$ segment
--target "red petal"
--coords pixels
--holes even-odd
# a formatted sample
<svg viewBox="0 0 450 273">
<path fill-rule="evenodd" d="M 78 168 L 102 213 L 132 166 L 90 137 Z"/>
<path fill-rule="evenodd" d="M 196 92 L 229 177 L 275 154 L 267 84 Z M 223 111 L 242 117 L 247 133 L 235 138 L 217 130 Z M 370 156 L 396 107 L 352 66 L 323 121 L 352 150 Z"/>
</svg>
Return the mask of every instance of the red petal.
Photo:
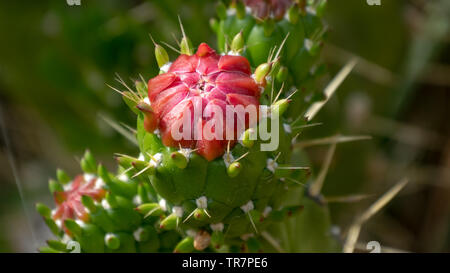
<svg viewBox="0 0 450 273">
<path fill-rule="evenodd" d="M 227 100 L 230 104 L 235 105 L 242 105 L 245 107 L 249 106 L 250 105 L 259 106 L 259 102 L 258 99 L 252 96 L 244 95 L 240 94 L 236 94 L 230 93 L 231 94 L 227 94 Z"/>
<path fill-rule="evenodd" d="M 218 65 L 219 69 L 225 71 L 235 71 L 244 73 L 248 75 L 251 75 L 251 70 L 249 62 L 245 57 L 241 56 L 239 56 L 225 55 L 220 58 Z"/>
<path fill-rule="evenodd" d="M 180 143 L 184 147 L 192 147 L 194 143 L 193 136 L 192 128 L 193 106 L 191 100 L 184 100 L 170 110 L 162 119 L 160 123 L 160 128 L 162 136 L 162 141 L 165 146 L 169 146 L 176 147 Z M 191 133 L 189 139 L 182 138 L 181 140 L 175 140 L 171 133 L 172 128 L 176 129 L 179 127 L 182 134 L 183 130 L 183 126 L 182 126 L 185 115 L 188 115 L 188 111 L 190 111 L 190 117 L 187 116 L 185 117 L 190 119 Z"/>
<path fill-rule="evenodd" d="M 77 175 L 74 179 L 71 185 L 71 191 L 74 191 L 78 189 L 84 182 L 84 176 L 82 175 Z"/>
<path fill-rule="evenodd" d="M 247 76 L 241 73 L 235 72 L 223 72 L 216 78 L 216 83 L 219 88 L 226 93 L 231 93 L 242 94 L 252 96 L 259 97 L 259 88 L 253 78 Z"/>
<path fill-rule="evenodd" d="M 153 101 L 153 98 L 157 95 L 163 90 L 167 88 L 176 80 L 177 76 L 173 73 L 163 73 L 165 74 L 161 74 L 156 77 L 149 80 L 148 85 L 148 93 L 150 101 Z"/>
<path fill-rule="evenodd" d="M 162 92 L 156 97 L 152 103 L 152 108 L 156 114 L 158 118 L 162 118 L 168 112 L 181 101 L 189 94 L 189 90 L 184 84 L 180 84 Z"/>
<path fill-rule="evenodd" d="M 191 88 L 195 87 L 200 79 L 200 77 L 198 73 L 194 72 L 191 72 L 187 73 L 183 73 L 179 74 L 179 76 L 180 80 L 190 88 Z"/>
<path fill-rule="evenodd" d="M 209 140 L 205 139 L 203 135 L 203 131 L 202 132 L 202 139 L 197 141 L 196 148 L 198 149 L 197 152 L 210 162 L 219 156 L 223 155 L 225 150 L 225 143 L 227 143 L 223 140 Z M 205 126 L 206 121 L 200 120 L 199 120 L 197 124 L 197 129 L 199 130 L 203 130 L 203 128 L 204 124 Z"/>
<path fill-rule="evenodd" d="M 206 99 L 210 100 L 214 99 L 217 99 L 225 101 L 226 99 L 226 94 L 218 88 L 213 88 L 208 94 L 206 97 Z"/>
<path fill-rule="evenodd" d="M 168 72 L 183 72 L 181 73 L 190 72 L 194 72 L 197 65 L 198 60 L 197 56 L 193 55 L 191 56 L 183 54 L 178 57 L 173 63 L 170 68 Z"/>
<path fill-rule="evenodd" d="M 75 200 L 71 202 L 72 207 L 77 217 L 78 218 L 83 221 L 86 221 L 88 218 L 89 217 L 84 207 L 81 202 L 82 201 L 76 200 Z"/>
<path fill-rule="evenodd" d="M 201 43 L 203 44 L 200 44 L 196 53 L 197 56 L 200 57 L 204 57 L 213 54 L 215 54 L 215 52 L 210 46 L 205 43 Z"/>
<path fill-rule="evenodd" d="M 220 156 L 223 155 L 225 150 L 224 146 L 224 141 L 212 140 L 211 141 L 205 140 L 199 140 L 197 143 L 198 154 L 202 155 L 203 157 L 209 161 L 211 161 Z"/>
<path fill-rule="evenodd" d="M 204 57 L 200 57 L 199 63 L 196 70 L 203 75 L 206 75 L 214 73 L 218 71 L 219 71 L 218 64 L 220 56 L 219 56 L 215 54 Z"/>
</svg>

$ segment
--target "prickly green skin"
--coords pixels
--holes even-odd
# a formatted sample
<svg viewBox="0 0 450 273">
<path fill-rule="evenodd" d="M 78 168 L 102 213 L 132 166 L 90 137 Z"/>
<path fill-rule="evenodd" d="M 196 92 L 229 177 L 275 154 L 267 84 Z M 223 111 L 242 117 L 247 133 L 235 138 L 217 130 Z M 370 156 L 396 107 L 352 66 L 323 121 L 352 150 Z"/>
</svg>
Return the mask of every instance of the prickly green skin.
<svg viewBox="0 0 450 273">
<path fill-rule="evenodd" d="M 250 149 L 237 144 L 231 151 L 232 155 L 237 158 L 249 151 L 247 156 L 240 160 L 242 171 L 235 177 L 230 177 L 227 173 L 224 161 L 221 157 L 209 162 L 202 157 L 194 153 L 191 154 L 188 165 L 185 169 L 181 169 L 174 165 L 170 158 L 170 154 L 176 150 L 175 148 L 165 147 L 161 142 L 157 135 L 147 132 L 143 125 L 143 115 L 138 116 L 137 136 L 142 155 L 161 153 L 163 158 L 162 162 L 157 168 L 155 174 L 148 176 L 149 181 L 158 194 L 173 206 L 180 206 L 184 208 L 183 221 L 196 207 L 195 199 L 204 196 L 208 199 L 208 206 L 207 210 L 211 216 L 199 221 L 192 217 L 179 226 L 183 228 L 198 227 L 209 229 L 208 224 L 224 223 L 228 239 L 249 233 L 255 233 L 255 229 L 249 220 L 248 215 L 244 213 L 240 207 L 250 201 L 254 202 L 255 210 L 250 213 L 254 215 L 257 230 L 266 226 L 269 221 L 260 222 L 260 216 L 266 207 L 270 206 L 274 209 L 278 209 L 279 198 L 274 193 L 287 185 L 280 181 L 278 176 L 265 168 L 269 157 L 274 158 L 279 151 L 284 155 L 278 160 L 281 164 L 285 157 L 289 158 L 290 150 L 290 145 L 280 145 L 281 150 L 273 152 L 261 152 L 258 142 Z M 289 143 L 290 138 L 280 127 L 280 143 Z M 150 161 L 149 155 L 144 160 Z"/>
<path fill-rule="evenodd" d="M 267 61 L 267 56 L 271 48 L 280 45 L 288 34 L 282 53 L 280 63 L 288 70 L 288 75 L 282 83 L 276 76 L 276 70 L 270 75 L 274 78 L 275 90 L 279 90 L 283 82 L 287 91 L 290 86 L 295 86 L 299 91 L 293 97 L 287 112 L 284 116 L 285 121 L 295 120 L 305 112 L 312 103 L 323 99 L 322 93 L 317 90 L 317 80 L 325 71 L 324 65 L 319 65 L 320 49 L 320 44 L 324 30 L 324 24 L 319 16 L 305 9 L 306 12 L 301 13 L 298 20 L 291 20 L 288 15 L 274 23 L 274 30 L 269 34 L 264 32 L 264 27 L 266 23 L 255 20 L 251 14 L 247 13 L 240 19 L 236 14 L 225 18 L 220 18 L 213 28 L 218 37 L 218 44 L 221 51 L 225 51 L 227 41 L 242 31 L 246 46 L 242 55 L 246 56 L 253 67 Z M 281 245 L 284 250 L 290 252 L 340 251 L 335 239 L 330 234 L 330 222 L 328 209 L 326 205 L 320 204 L 309 198 L 302 198 L 305 189 L 298 188 L 293 190 L 285 191 L 281 190 L 277 195 L 285 197 L 276 206 L 296 205 L 300 204 L 304 205 L 303 213 L 269 227 L 270 232 L 281 241 Z M 290 165 L 307 166 L 306 157 L 301 151 L 296 150 L 290 159 L 285 159 Z M 303 182 L 307 179 L 296 174 L 291 174 L 292 178 Z M 307 40 L 314 41 L 316 48 L 310 51 Z M 270 246 L 265 245 L 266 250 L 277 251 Z M 307 124 L 307 120 L 301 120 L 297 125 Z M 267 88 L 271 88 L 269 80 Z"/>
<path fill-rule="evenodd" d="M 38 249 L 42 252 L 54 253 L 71 251 L 69 241 L 75 241 L 79 243 L 81 252 L 94 253 L 104 252 L 108 253 L 141 252 L 150 252 L 195 251 L 193 243 L 194 239 L 185 232 L 187 227 L 204 227 L 205 223 L 192 221 L 179 225 L 177 230 L 161 230 L 160 225 L 162 220 L 170 214 L 169 210 L 157 215 L 146 217 L 146 213 L 136 210 L 142 204 L 157 203 L 164 194 L 151 184 L 147 175 L 141 175 L 130 179 L 136 172 L 132 170 L 126 179 L 119 175 L 123 173 L 124 169 L 119 167 L 116 174 L 109 173 L 100 165 L 96 168 L 94 164 L 85 164 L 90 165 L 89 170 L 84 174 L 95 175 L 105 183 L 103 187 L 107 191 L 107 195 L 99 202 L 83 202 L 89 213 L 89 220 L 81 224 L 73 219 L 66 220 L 65 224 L 67 232 L 53 220 L 50 209 L 42 204 L 37 204 L 37 209 L 55 236 L 57 240 L 48 240 L 48 246 Z M 239 209 L 232 209 L 223 203 L 236 204 L 242 204 L 235 200 L 222 202 L 209 202 L 208 207 L 211 214 L 216 213 L 214 217 L 206 219 L 206 223 L 214 223 L 220 221 L 231 224 L 237 227 L 228 231 L 226 238 L 222 232 L 212 231 L 213 238 L 218 237 L 225 239 L 227 245 L 222 242 L 221 248 L 217 249 L 213 245 L 203 250 L 208 252 L 215 251 L 240 251 L 244 242 L 237 236 L 248 232 L 253 229 L 249 224 L 248 216 L 243 214 Z M 278 190 L 279 184 L 274 183 L 273 175 L 263 173 L 261 180 L 268 184 L 259 183 L 251 195 L 255 201 L 255 210 L 249 213 L 259 228 L 265 228 L 268 223 L 286 220 L 287 210 L 296 211 L 296 207 L 280 210 L 265 222 L 259 223 L 261 215 L 258 211 L 264 209 L 267 204 L 271 202 L 271 192 Z M 167 194 L 166 201 L 173 201 L 175 205 L 182 204 L 186 212 L 192 211 L 196 206 L 194 201 L 184 196 L 192 197 L 199 192 L 187 191 L 179 196 Z M 239 183 L 239 181 L 229 181 L 225 179 L 211 185 L 211 189 L 204 191 L 212 196 L 222 197 L 221 190 L 225 183 Z M 199 156 L 194 155 L 190 160 L 191 168 L 197 169 L 199 165 L 207 166 L 206 160 Z M 52 189 L 63 190 L 63 185 L 70 183 L 70 179 L 66 181 L 51 180 Z M 160 152 L 172 150 L 155 144 L 155 138 L 150 138 L 151 146 L 148 151 L 156 148 Z M 105 238 L 112 234 L 120 243 L 116 246 L 108 245 Z M 135 238 L 135 232 L 139 229 L 143 230 L 147 233 L 144 239 Z M 225 167 L 212 163 L 210 169 L 214 172 L 218 172 Z M 246 249 L 257 252 L 261 249 L 252 249 L 252 243 Z M 89 153 L 89 161 L 83 158 L 82 162 L 93 161 L 93 157 Z M 185 168 L 186 173 L 195 174 L 189 168 Z M 206 169 L 203 177 L 205 182 L 208 178 Z M 252 239 L 253 246 L 258 245 L 256 239 Z M 175 202 L 177 198 L 184 198 L 183 201 Z M 175 175 L 172 180 L 182 179 Z M 91 169 L 98 169 L 97 174 Z M 179 249 L 182 242 L 184 249 Z M 253 162 L 257 161 L 253 158 L 249 158 Z M 147 137 L 153 136 L 145 133 Z M 173 187 L 177 189 L 177 183 Z M 105 200 L 108 205 L 104 206 Z M 246 176 L 254 174 L 251 172 Z"/>
</svg>

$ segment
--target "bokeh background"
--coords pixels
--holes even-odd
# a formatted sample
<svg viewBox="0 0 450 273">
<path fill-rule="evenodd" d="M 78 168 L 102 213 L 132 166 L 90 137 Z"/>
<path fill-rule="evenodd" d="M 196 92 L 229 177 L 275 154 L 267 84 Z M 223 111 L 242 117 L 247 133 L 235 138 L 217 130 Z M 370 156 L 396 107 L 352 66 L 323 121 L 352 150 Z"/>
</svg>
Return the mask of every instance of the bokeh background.
<svg viewBox="0 0 450 273">
<path fill-rule="evenodd" d="M 63 168 L 74 176 L 79 169 L 77 160 L 88 147 L 105 165 L 114 166 L 113 153 L 135 153 L 137 148 L 110 126 L 109 121 L 134 126 L 134 118 L 119 96 L 106 85 L 120 86 L 114 79 L 117 73 L 130 83 L 140 75 L 147 79 L 158 73 L 149 32 L 156 40 L 175 45 L 174 37 L 180 36 L 177 14 L 181 17 L 187 34 L 196 45 L 205 40 L 213 45 L 216 39 L 209 27 L 209 20 L 214 14 L 215 1 L 187 0 L 111 0 L 81 1 L 81 6 L 69 6 L 64 0 L 0 1 L 0 252 L 33 252 L 50 236 L 40 217 L 34 211 L 34 205 L 38 200 L 51 205 L 52 200 L 47 187 L 47 180 L 54 175 L 56 168 Z M 323 193 L 329 199 L 333 224 L 345 231 L 357 215 L 366 209 L 380 195 L 402 178 L 407 177 L 410 183 L 386 208 L 364 225 L 360 239 L 364 242 L 374 240 L 397 251 L 432 252 L 450 252 L 450 2 L 446 0 L 381 0 L 381 6 L 369 6 L 365 0 L 329 0 L 329 7 L 325 16 L 330 28 L 329 36 L 324 48 L 324 61 L 328 65 L 330 78 L 352 57 L 359 57 L 359 63 L 317 118 L 323 125 L 309 129 L 302 137 L 306 139 L 325 137 L 337 134 L 352 135 L 371 135 L 373 140 L 339 144 L 326 178 Z M 316 172 L 321 169 L 327 146 L 306 148 Z M 366 197 L 356 202 L 361 194 Z"/>
</svg>

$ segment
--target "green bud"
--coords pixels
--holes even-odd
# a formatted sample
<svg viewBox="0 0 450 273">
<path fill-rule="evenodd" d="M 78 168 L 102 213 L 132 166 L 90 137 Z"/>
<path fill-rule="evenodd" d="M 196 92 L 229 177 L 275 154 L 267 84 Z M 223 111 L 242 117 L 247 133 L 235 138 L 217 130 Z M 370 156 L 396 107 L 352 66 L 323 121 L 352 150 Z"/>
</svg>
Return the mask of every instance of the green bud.
<svg viewBox="0 0 450 273">
<path fill-rule="evenodd" d="M 188 160 L 185 155 L 179 152 L 172 152 L 170 156 L 172 161 L 178 168 L 182 169 L 186 168 L 188 164 Z"/>
<path fill-rule="evenodd" d="M 123 253 L 135 253 L 136 251 L 136 243 L 132 235 L 129 234 L 124 232 L 117 232 L 115 234 L 119 240 L 120 242 L 120 247 L 115 250 L 114 252 Z"/>
<path fill-rule="evenodd" d="M 159 68 L 160 68 L 169 62 L 169 58 L 168 54 L 164 48 L 160 45 L 159 44 L 155 44 L 155 55 L 157 62 Z"/>
<path fill-rule="evenodd" d="M 117 156 L 116 159 L 119 165 L 124 168 L 127 169 L 131 167 L 132 166 L 132 162 L 137 159 L 135 159 L 131 157 L 125 156 Z"/>
<path fill-rule="evenodd" d="M 203 221 L 209 218 L 209 216 L 208 216 L 206 211 L 205 210 L 205 209 L 196 208 L 194 211 L 193 216 L 196 220 L 201 221 Z"/>
<path fill-rule="evenodd" d="M 265 81 L 265 77 L 270 73 L 272 66 L 270 63 L 263 63 L 257 67 L 254 73 L 254 77 L 256 82 L 260 84 L 264 83 Z"/>
<path fill-rule="evenodd" d="M 90 211 L 88 212 L 95 213 L 97 211 L 97 207 L 94 202 L 94 200 L 90 197 L 86 195 L 84 195 L 81 197 L 81 201 L 84 206 Z"/>
<path fill-rule="evenodd" d="M 136 241 L 140 242 L 144 242 L 148 240 L 150 236 L 150 234 L 148 230 L 144 228 L 140 227 L 136 230 L 135 230 L 133 234 Z"/>
<path fill-rule="evenodd" d="M 284 66 L 281 66 L 276 75 L 276 78 L 278 82 L 282 83 L 286 81 L 289 73 L 288 70 L 288 68 Z"/>
<path fill-rule="evenodd" d="M 173 213 L 172 213 L 161 221 L 160 226 L 161 229 L 164 230 L 172 230 L 176 228 L 180 219 Z"/>
<path fill-rule="evenodd" d="M 147 86 L 146 83 L 140 80 L 138 80 L 135 82 L 135 86 L 137 91 L 142 97 L 146 97 L 148 94 Z"/>
<path fill-rule="evenodd" d="M 36 205 L 36 209 L 39 214 L 43 217 L 46 218 L 50 218 L 51 216 L 51 209 L 45 205 L 41 203 L 37 203 Z"/>
<path fill-rule="evenodd" d="M 163 214 L 164 212 L 158 203 L 146 203 L 137 207 L 136 209 L 140 214 L 144 215 L 144 218 L 151 216 L 159 216 Z"/>
<path fill-rule="evenodd" d="M 117 200 L 114 195 L 109 192 L 107 192 L 105 196 L 105 198 L 111 208 L 117 208 L 119 206 Z"/>
<path fill-rule="evenodd" d="M 242 30 L 237 34 L 236 34 L 232 41 L 231 46 L 231 50 L 234 52 L 238 53 L 242 51 L 243 51 L 245 43 Z"/>
<path fill-rule="evenodd" d="M 221 231 L 213 231 L 211 235 L 211 246 L 216 249 L 220 249 L 224 243 L 224 237 L 225 237 L 223 232 Z"/>
<path fill-rule="evenodd" d="M 217 4 L 216 8 L 216 12 L 218 16 L 221 20 L 225 20 L 227 17 L 227 8 L 223 2 L 221 1 Z"/>
<path fill-rule="evenodd" d="M 69 183 L 71 180 L 71 179 L 67 174 L 66 172 L 61 169 L 57 169 L 57 178 L 60 183 L 64 185 L 65 184 Z"/>
<path fill-rule="evenodd" d="M 145 161 L 137 160 L 136 160 L 132 162 L 132 166 L 137 170 L 137 174 L 138 173 L 149 175 L 153 175 L 155 172 L 155 166 L 154 166 L 149 163 Z"/>
<path fill-rule="evenodd" d="M 139 112 L 137 108 L 136 110 L 136 105 L 137 105 L 136 101 L 134 99 L 130 99 L 134 96 L 133 95 L 132 93 L 128 91 L 124 91 L 123 93 L 122 91 L 122 98 L 123 100 L 130 109 L 136 114 L 140 113 Z"/>
<path fill-rule="evenodd" d="M 285 99 L 281 99 L 274 103 L 271 107 L 271 113 L 278 113 L 278 116 L 282 116 L 287 109 L 289 105 L 290 101 L 291 100 Z"/>
<path fill-rule="evenodd" d="M 81 161 L 81 166 L 84 172 L 89 173 L 96 173 L 97 171 L 97 164 L 95 159 L 92 154 L 89 150 L 86 150 L 84 156 Z"/>
<path fill-rule="evenodd" d="M 61 231 L 60 229 L 53 219 L 49 218 L 44 218 L 44 221 L 50 230 L 54 235 L 59 237 L 61 235 Z"/>
<path fill-rule="evenodd" d="M 233 178 L 237 176 L 238 176 L 241 171 L 242 167 L 240 163 L 238 162 L 234 162 L 230 164 L 227 170 L 227 175 L 228 173 L 229 177 Z"/>
<path fill-rule="evenodd" d="M 102 179 L 110 190 L 115 194 L 124 196 L 130 198 L 134 197 L 137 193 L 137 189 L 136 184 L 132 183 L 125 182 L 110 176 L 110 175 L 106 169 L 103 165 L 99 165 L 98 170 L 98 176 L 102 178 Z"/>
<path fill-rule="evenodd" d="M 117 249 L 120 247 L 120 240 L 118 236 L 112 233 L 108 233 L 105 235 L 104 242 L 105 240 L 105 245 L 110 249 L 116 250 Z"/>
<path fill-rule="evenodd" d="M 193 47 L 191 42 L 189 38 L 185 36 L 184 36 L 181 41 L 180 45 L 181 51 L 182 54 L 191 55 L 193 55 Z"/>
<path fill-rule="evenodd" d="M 249 148 L 253 147 L 255 140 L 255 129 L 253 128 L 248 128 L 244 133 L 241 141 L 243 146 L 247 148 Z"/>
<path fill-rule="evenodd" d="M 70 219 L 66 219 L 64 222 L 64 226 L 74 235 L 77 237 L 82 235 L 82 228 L 74 221 L 76 220 Z"/>
<path fill-rule="evenodd" d="M 53 179 L 50 179 L 49 182 L 49 189 L 51 193 L 59 192 L 63 192 L 64 190 L 62 185 L 57 181 Z"/>
<path fill-rule="evenodd" d="M 189 236 L 181 240 L 176 246 L 174 250 L 175 253 L 190 253 L 194 251 L 194 238 L 193 238 Z"/>
</svg>

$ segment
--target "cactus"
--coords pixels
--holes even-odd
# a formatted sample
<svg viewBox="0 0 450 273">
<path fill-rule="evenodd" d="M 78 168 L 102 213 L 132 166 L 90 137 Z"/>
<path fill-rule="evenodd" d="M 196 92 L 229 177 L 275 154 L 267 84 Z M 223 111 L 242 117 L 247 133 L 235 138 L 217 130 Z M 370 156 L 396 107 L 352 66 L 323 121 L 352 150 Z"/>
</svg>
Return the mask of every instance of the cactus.
<svg viewBox="0 0 450 273">
<path fill-rule="evenodd" d="M 57 207 L 54 211 L 39 203 L 37 209 L 58 240 L 49 241 L 48 247 L 42 248 L 43 252 L 64 252 L 67 241 L 73 239 L 79 243 L 83 252 L 147 252 L 166 251 L 183 252 L 202 251 L 235 252 L 281 251 L 335 251 L 336 243 L 329 233 L 330 225 L 326 206 L 320 202 L 320 192 L 305 191 L 303 187 L 310 177 L 309 168 L 299 164 L 306 162 L 301 151 L 292 149 L 291 145 L 310 121 L 304 114 L 314 102 L 324 99 L 324 94 L 318 91 L 314 81 L 324 72 L 318 61 L 321 44 L 326 29 L 321 19 L 326 1 L 249 0 L 218 4 L 218 18 L 210 22 L 217 35 L 220 54 L 204 43 L 200 44 L 195 53 L 191 42 L 184 32 L 180 44 L 180 54 L 172 63 L 164 48 L 154 41 L 156 60 L 161 73 L 147 81 L 143 79 L 136 81 L 135 87 L 120 92 L 125 102 L 137 116 L 136 136 L 140 152 L 135 156 L 117 154 L 118 170 L 115 174 L 109 172 L 87 152 L 81 162 L 83 174 L 71 179 L 62 171 L 57 172 L 57 179 L 49 182 Z M 226 114 L 227 106 L 255 109 L 255 115 L 247 113 L 228 124 L 226 117 L 213 110 L 218 109 Z M 256 135 L 264 129 L 277 134 L 277 149 L 266 149 L 271 140 Z M 208 138 L 203 134 L 208 126 L 214 137 Z M 180 138 L 173 135 L 181 130 L 184 134 Z M 202 110 L 203 115 L 195 116 L 196 109 Z M 293 223 L 297 225 L 299 231 L 292 230 Z M 282 247 L 272 242 L 281 240 Z"/>
</svg>

